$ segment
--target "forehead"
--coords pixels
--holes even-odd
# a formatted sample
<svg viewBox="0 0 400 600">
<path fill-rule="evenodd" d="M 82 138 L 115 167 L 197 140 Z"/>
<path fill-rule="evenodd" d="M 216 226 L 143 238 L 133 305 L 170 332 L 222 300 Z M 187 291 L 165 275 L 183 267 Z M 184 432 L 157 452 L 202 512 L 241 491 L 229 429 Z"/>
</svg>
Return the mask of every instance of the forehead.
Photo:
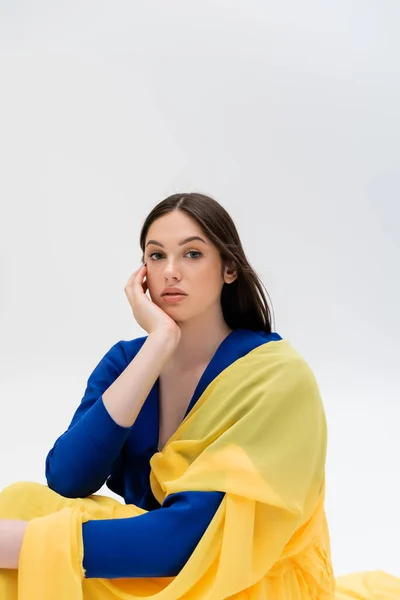
<svg viewBox="0 0 400 600">
<path fill-rule="evenodd" d="M 170 241 L 172 242 L 186 236 L 195 235 L 199 235 L 204 238 L 206 237 L 202 229 L 195 219 L 186 214 L 181 211 L 173 211 L 160 217 L 153 222 L 149 228 L 146 238 L 146 241 L 151 238 L 166 242 Z"/>
</svg>

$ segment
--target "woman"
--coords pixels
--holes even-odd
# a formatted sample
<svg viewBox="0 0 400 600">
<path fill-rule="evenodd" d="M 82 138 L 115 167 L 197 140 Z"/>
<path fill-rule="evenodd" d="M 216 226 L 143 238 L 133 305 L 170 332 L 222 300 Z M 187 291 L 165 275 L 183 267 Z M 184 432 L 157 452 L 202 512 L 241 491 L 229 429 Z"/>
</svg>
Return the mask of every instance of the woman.
<svg viewBox="0 0 400 600">
<path fill-rule="evenodd" d="M 105 354 L 88 379 L 85 394 L 67 430 L 56 441 L 46 458 L 47 486 L 29 482 L 14 483 L 0 492 L 0 600 L 92 599 L 105 600 L 146 598 L 173 599 L 237 599 L 310 600 L 400 597 L 400 580 L 380 572 L 356 574 L 334 580 L 324 506 L 326 442 L 325 414 L 316 382 L 305 360 L 271 328 L 270 312 L 260 281 L 246 259 L 235 225 L 225 209 L 209 196 L 194 193 L 173 195 L 158 204 L 145 220 L 140 237 L 143 265 L 133 273 L 124 289 L 137 322 L 149 335 L 128 341 L 119 341 Z M 104 483 L 126 502 L 95 494 Z"/>
</svg>

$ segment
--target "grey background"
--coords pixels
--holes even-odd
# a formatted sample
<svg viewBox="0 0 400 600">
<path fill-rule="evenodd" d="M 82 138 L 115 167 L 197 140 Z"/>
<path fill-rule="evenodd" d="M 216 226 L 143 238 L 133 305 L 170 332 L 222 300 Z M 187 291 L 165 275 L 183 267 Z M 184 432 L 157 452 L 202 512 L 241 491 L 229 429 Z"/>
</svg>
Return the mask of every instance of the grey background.
<svg viewBox="0 0 400 600">
<path fill-rule="evenodd" d="M 322 391 L 329 427 L 326 504 L 336 574 L 380 568 L 398 575 L 400 415 L 399 400 L 399 230 L 400 152 L 399 2 L 338 0 L 331 2 L 202 1 L 14 2 L 0 1 L 0 371 L 0 488 L 20 479 L 44 482 L 44 458 L 56 439 L 66 429 L 83 395 L 89 373 L 114 342 L 147 334 L 135 322 L 123 290 L 128 277 L 140 265 L 139 230 L 147 212 L 163 197 L 179 191 L 200 191 L 211 194 L 229 210 L 239 229 L 247 255 L 272 296 L 276 330 L 300 351 L 313 369 Z M 104 486 L 99 493 L 114 496 Z"/>
</svg>

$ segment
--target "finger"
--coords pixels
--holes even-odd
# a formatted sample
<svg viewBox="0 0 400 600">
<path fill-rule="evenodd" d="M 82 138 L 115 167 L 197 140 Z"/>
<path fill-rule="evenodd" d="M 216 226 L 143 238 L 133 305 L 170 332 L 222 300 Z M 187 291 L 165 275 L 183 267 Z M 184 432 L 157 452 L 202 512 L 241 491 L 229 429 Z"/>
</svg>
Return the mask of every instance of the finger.
<svg viewBox="0 0 400 600">
<path fill-rule="evenodd" d="M 128 280 L 127 285 L 132 285 L 135 280 L 135 279 L 139 272 L 143 269 L 144 265 L 141 265 L 138 269 L 134 271 Z"/>
<path fill-rule="evenodd" d="M 143 286 L 145 274 L 145 267 L 143 264 L 133 275 L 129 281 L 127 285 L 127 286 L 131 291 L 135 290 L 139 293 L 139 290 L 143 291 Z"/>
<path fill-rule="evenodd" d="M 134 271 L 131 277 L 134 278 L 139 272 L 143 270 L 144 266 L 145 265 L 141 265 L 139 268 Z"/>
<path fill-rule="evenodd" d="M 146 274 L 146 265 L 143 265 L 134 273 L 133 278 L 134 283 L 139 283 L 143 282 L 143 280 Z"/>
</svg>

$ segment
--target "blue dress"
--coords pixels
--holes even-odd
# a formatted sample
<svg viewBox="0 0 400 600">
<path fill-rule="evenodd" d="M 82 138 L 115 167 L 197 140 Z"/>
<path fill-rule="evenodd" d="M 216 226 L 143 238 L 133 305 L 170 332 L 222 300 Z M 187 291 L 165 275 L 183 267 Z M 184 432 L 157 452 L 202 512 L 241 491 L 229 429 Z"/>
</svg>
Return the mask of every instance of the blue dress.
<svg viewBox="0 0 400 600">
<path fill-rule="evenodd" d="M 95 493 L 104 485 L 123 498 L 126 504 L 134 504 L 148 511 L 142 515 L 126 519 L 90 520 L 82 525 L 84 554 L 83 563 L 87 578 L 170 577 L 177 575 L 189 558 L 205 532 L 224 496 L 220 491 L 183 492 L 168 495 L 161 506 L 152 493 L 149 481 L 151 457 L 158 451 L 159 423 L 159 378 L 155 383 L 144 403 L 132 427 L 122 427 L 114 421 L 104 406 L 102 395 L 124 370 L 136 355 L 146 340 L 146 336 L 127 341 L 122 340 L 113 345 L 97 365 L 89 377 L 84 395 L 67 430 L 58 438 L 46 457 L 45 472 L 48 486 L 57 493 L 70 498 L 86 497 Z M 211 382 L 228 366 L 265 342 L 283 339 L 276 333 L 257 332 L 246 329 L 235 329 L 222 341 L 200 379 L 186 411 L 185 417 Z"/>
</svg>

